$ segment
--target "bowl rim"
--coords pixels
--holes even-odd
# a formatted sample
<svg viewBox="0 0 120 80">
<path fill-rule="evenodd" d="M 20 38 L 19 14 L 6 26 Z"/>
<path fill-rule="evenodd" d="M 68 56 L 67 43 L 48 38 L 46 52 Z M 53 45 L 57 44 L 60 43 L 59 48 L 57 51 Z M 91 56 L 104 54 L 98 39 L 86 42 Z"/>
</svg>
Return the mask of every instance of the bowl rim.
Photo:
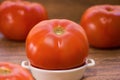
<svg viewBox="0 0 120 80">
<path fill-rule="evenodd" d="M 61 70 L 50 70 L 38 68 L 34 67 L 31 65 L 30 67 L 35 70 L 45 72 L 51 72 L 49 73 L 54 72 L 58 73 L 62 72 L 60 73 L 67 72 L 71 72 L 81 70 L 85 68 L 86 68 L 86 62 L 85 64 L 79 67 L 69 69 Z"/>
<path fill-rule="evenodd" d="M 84 64 L 84 65 L 74 68 L 62 70 L 50 70 L 39 68 L 37 68 L 31 65 L 29 61 L 22 61 L 22 65 L 21 63 L 22 67 L 23 67 L 28 69 L 32 71 L 32 69 L 36 71 L 37 71 L 45 72 L 50 73 L 48 72 L 53 73 L 51 72 L 55 73 L 59 73 L 68 72 L 78 71 L 84 69 L 88 67 L 94 66 L 95 65 L 95 61 L 92 59 L 86 59 L 85 63 Z M 27 65 L 26 66 L 26 64 L 27 64 Z"/>
</svg>

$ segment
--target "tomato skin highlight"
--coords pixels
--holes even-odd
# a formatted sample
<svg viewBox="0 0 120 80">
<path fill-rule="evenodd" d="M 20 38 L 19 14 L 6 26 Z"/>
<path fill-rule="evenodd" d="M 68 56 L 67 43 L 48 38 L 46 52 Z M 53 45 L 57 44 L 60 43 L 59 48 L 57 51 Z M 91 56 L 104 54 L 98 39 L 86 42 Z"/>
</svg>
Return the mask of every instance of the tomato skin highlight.
<svg viewBox="0 0 120 80">
<path fill-rule="evenodd" d="M 19 65 L 7 62 L 0 62 L 0 80 L 34 80 L 30 72 L 27 70 L 23 68 Z"/>
<path fill-rule="evenodd" d="M 26 1 L 4 1 L 1 3 L 0 10 L 0 30 L 3 35 L 8 39 L 12 40 L 21 41 L 25 40 L 28 33 L 34 25 L 43 20 L 48 19 L 47 13 L 45 8 L 39 3 L 34 3 Z"/>
<path fill-rule="evenodd" d="M 74 68 L 80 66 L 84 64 L 87 56 L 88 56 L 88 51 L 89 47 L 86 35 L 84 31 L 80 25 L 75 23 L 75 22 L 69 20 L 63 19 L 52 19 L 50 20 L 46 20 L 41 22 L 34 26 L 28 35 L 26 41 L 26 51 L 28 59 L 30 60 L 31 64 L 32 65 L 38 68 L 46 69 L 51 70 L 61 70 Z"/>
<path fill-rule="evenodd" d="M 95 5 L 97 6 L 93 6 L 87 9 L 83 14 L 81 19 L 80 24 L 84 29 L 86 32 L 88 39 L 89 42 L 91 46 L 98 48 L 113 48 L 120 47 L 120 21 L 119 23 L 120 19 L 120 6 L 118 5 Z"/>
</svg>

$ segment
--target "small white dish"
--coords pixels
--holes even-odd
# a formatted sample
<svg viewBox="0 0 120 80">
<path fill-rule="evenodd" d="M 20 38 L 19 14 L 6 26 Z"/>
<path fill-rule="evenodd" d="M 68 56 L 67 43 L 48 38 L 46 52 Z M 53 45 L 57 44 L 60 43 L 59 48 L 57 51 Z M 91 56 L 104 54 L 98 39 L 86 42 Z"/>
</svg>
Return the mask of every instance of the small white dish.
<svg viewBox="0 0 120 80">
<path fill-rule="evenodd" d="M 85 64 L 84 65 L 80 67 L 67 70 L 49 70 L 41 69 L 31 66 L 29 61 L 22 61 L 21 66 L 30 70 L 33 76 L 36 80 L 80 80 L 83 76 L 84 73 L 86 69 L 87 68 L 95 65 L 95 61 L 92 59 L 87 59 Z"/>
</svg>

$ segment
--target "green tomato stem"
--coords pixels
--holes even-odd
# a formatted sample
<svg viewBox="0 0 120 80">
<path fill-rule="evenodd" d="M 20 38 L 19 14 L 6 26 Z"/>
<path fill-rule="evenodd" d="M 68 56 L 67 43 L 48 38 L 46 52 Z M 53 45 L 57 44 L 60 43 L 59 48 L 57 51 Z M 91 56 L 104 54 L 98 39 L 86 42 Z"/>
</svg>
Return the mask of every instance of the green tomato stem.
<svg viewBox="0 0 120 80">
<path fill-rule="evenodd" d="M 4 75 L 12 73 L 11 72 L 11 70 L 9 68 L 1 67 L 0 68 L 0 74 Z"/>
<path fill-rule="evenodd" d="M 59 25 L 60 26 L 55 27 L 54 29 L 54 33 L 58 35 L 62 35 L 64 32 L 64 28 L 63 27 Z"/>
</svg>

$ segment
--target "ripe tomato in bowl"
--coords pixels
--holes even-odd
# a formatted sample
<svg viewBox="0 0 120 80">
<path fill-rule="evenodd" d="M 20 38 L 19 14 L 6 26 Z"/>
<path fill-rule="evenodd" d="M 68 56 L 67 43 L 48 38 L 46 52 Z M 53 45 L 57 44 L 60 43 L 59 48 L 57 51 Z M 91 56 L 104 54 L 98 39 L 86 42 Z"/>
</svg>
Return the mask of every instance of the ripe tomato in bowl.
<svg viewBox="0 0 120 80">
<path fill-rule="evenodd" d="M 46 20 L 39 23 L 33 27 L 27 37 L 26 42 L 26 50 L 27 56 L 30 61 L 31 65 L 38 68 L 52 70 L 62 70 L 69 69 L 81 66 L 84 64 L 88 55 L 88 51 L 89 47 L 87 38 L 85 32 L 82 27 L 78 24 L 72 21 L 64 19 L 52 19 L 50 20 Z"/>
</svg>

